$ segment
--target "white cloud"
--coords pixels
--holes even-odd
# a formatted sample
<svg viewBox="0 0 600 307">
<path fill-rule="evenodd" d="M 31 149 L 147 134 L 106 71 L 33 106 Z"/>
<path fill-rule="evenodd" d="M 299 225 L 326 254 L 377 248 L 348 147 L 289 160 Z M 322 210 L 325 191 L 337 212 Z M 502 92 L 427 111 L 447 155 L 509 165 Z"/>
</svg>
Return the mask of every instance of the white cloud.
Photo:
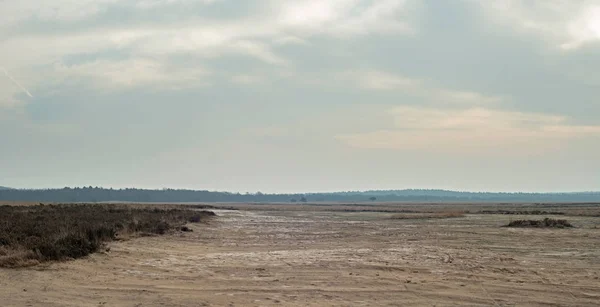
<svg viewBox="0 0 600 307">
<path fill-rule="evenodd" d="M 89 80 L 106 80 L 102 75 L 110 74 L 114 84 L 134 84 L 147 81 L 155 76 L 160 75 L 159 70 L 169 70 L 170 57 L 180 55 L 210 58 L 233 56 L 246 56 L 270 65 L 282 66 L 282 70 L 293 64 L 275 50 L 278 46 L 293 44 L 309 45 L 311 36 L 319 35 L 348 37 L 373 33 L 396 32 L 406 32 L 410 27 L 408 21 L 401 16 L 409 0 L 384 0 L 380 1 L 362 0 L 303 1 L 299 0 L 272 1 L 258 5 L 259 13 L 233 19 L 204 16 L 191 12 L 177 20 L 166 20 L 149 24 L 131 23 L 125 20 L 110 25 L 94 18 L 103 13 L 118 9 L 137 10 L 135 14 L 147 17 L 156 13 L 156 8 L 164 10 L 181 5 L 193 4 L 191 0 L 145 0 L 132 3 L 109 0 L 61 0 L 41 2 L 30 0 L 0 2 L 0 10 L 4 13 L 0 29 L 15 32 L 0 43 L 0 57 L 10 64 L 7 69 L 25 74 L 32 91 L 49 79 L 55 80 L 68 71 L 72 75 L 87 75 Z M 62 63 L 68 62 L 68 57 L 83 55 L 89 57 L 96 53 L 119 53 L 123 58 L 112 57 L 101 59 L 92 57 L 89 62 L 66 68 Z M 28 22 L 40 20 L 59 27 L 49 33 L 26 30 L 23 34 L 18 34 L 21 28 L 27 29 Z M 132 71 L 145 70 L 150 75 L 132 77 Z M 149 57 L 164 62 L 150 64 L 146 62 Z M 174 74 L 169 80 L 177 77 L 190 78 L 187 74 Z M 201 0 L 208 5 L 225 0 Z M 47 71 L 48 67 L 57 69 L 56 76 Z M 90 28 L 88 21 L 99 22 L 96 27 Z M 100 67 L 116 68 L 107 70 L 92 71 Z M 43 78 L 38 74 L 41 69 L 47 70 Z M 124 64 L 125 59 L 132 60 L 131 64 Z"/>
<path fill-rule="evenodd" d="M 479 104 L 494 104 L 502 102 L 504 100 L 502 97 L 494 96 L 489 96 L 484 94 L 470 91 L 443 89 L 430 88 L 429 91 L 424 89 L 423 93 L 428 94 L 431 99 L 438 102 L 459 103 L 474 105 Z"/>
<path fill-rule="evenodd" d="M 352 7 L 354 0 L 349 1 L 343 0 L 324 1 L 312 0 L 306 1 L 283 1 L 281 9 L 280 19 L 283 24 L 293 27 L 305 27 L 320 28 L 325 24 L 339 19 L 342 13 Z"/>
<path fill-rule="evenodd" d="M 108 0 L 55 0 L 49 1 L 27 0 L 19 0 L 17 1 L 0 1 L 0 12 L 6 12 L 0 20 L 0 26 L 5 26 L 14 25 L 34 19 L 46 22 L 73 23 L 75 22 L 84 21 L 119 5 L 131 5 L 136 8 L 141 10 L 172 6 L 180 4 L 187 4 L 198 3 L 211 4 L 222 0 L 142 0 L 130 1 Z"/>
<path fill-rule="evenodd" d="M 487 14 L 488 18 L 506 26 L 510 26 L 519 31 L 528 32 L 542 36 L 550 42 L 564 50 L 576 49 L 588 43 L 600 40 L 600 4 L 595 0 L 581 0 L 577 1 L 569 0 L 501 0 L 477 1 L 471 0 L 482 7 Z"/>
<path fill-rule="evenodd" d="M 176 68 L 166 65 L 162 62 L 148 59 L 134 59 L 132 60 L 114 61 L 98 60 L 77 65 L 66 65 L 62 63 L 55 64 L 54 68 L 58 75 L 67 80 L 71 80 L 92 79 L 97 86 L 107 89 L 114 89 L 149 85 L 153 85 L 167 89 L 172 89 L 201 86 L 207 83 L 206 78 L 209 72 L 198 67 L 182 67 Z"/>
<path fill-rule="evenodd" d="M 270 64 L 282 65 L 287 63 L 287 60 L 277 55 L 272 51 L 270 47 L 262 43 L 251 41 L 241 40 L 232 45 L 233 49 L 234 48 L 233 52 L 238 53 L 236 52 L 249 55 Z"/>
<path fill-rule="evenodd" d="M 238 25 L 225 25 L 221 27 L 215 24 L 206 27 L 194 26 L 187 28 L 173 29 L 169 27 L 114 29 L 101 29 L 94 31 L 50 36 L 40 35 L 30 35 L 11 38 L 1 43 L 0 58 L 7 59 L 7 70 L 17 71 L 26 76 L 30 90 L 34 91 L 37 86 L 51 83 L 56 84 L 57 80 L 64 80 L 65 76 L 82 76 L 93 82 L 98 82 L 97 87 L 106 88 L 108 84 L 119 85 L 146 83 L 152 81 L 165 81 L 154 83 L 159 88 L 166 85 L 172 89 L 173 83 L 190 84 L 189 80 L 196 80 L 205 73 L 202 67 L 190 67 L 183 73 L 180 68 L 173 66 L 170 57 L 180 54 L 189 54 L 194 56 L 207 58 L 231 55 L 248 56 L 272 65 L 286 65 L 287 61 L 273 52 L 269 45 L 256 41 L 244 39 L 243 35 L 261 37 L 261 30 L 251 29 L 246 33 L 235 29 Z M 123 58 L 113 57 L 109 59 L 93 58 L 88 62 L 75 65 L 65 65 L 66 60 L 71 56 L 95 54 L 102 51 L 111 51 L 124 54 Z M 21 91 L 12 90 L 9 94 L 3 90 L 3 104 L 18 105 L 15 95 Z M 39 70 L 44 70 L 43 77 Z M 12 88 L 14 85 L 4 85 Z"/>
<path fill-rule="evenodd" d="M 471 91 L 449 89 L 441 87 L 426 81 L 387 72 L 371 70 L 369 71 L 355 71 L 343 73 L 339 75 L 339 79 L 344 80 L 348 80 L 367 90 L 384 91 L 396 91 L 415 96 L 426 98 L 429 102 L 440 103 L 449 103 L 473 105 L 480 104 L 493 104 L 502 102 L 504 98 L 496 96 L 491 96 Z"/>
<path fill-rule="evenodd" d="M 0 11 L 3 12 L 0 22 L 0 26 L 5 26 L 14 25 L 27 20 L 36 19 L 43 21 L 53 21 L 70 22 L 79 21 L 101 12 L 108 6 L 117 2 L 117 0 L 59 0 L 47 1 L 25 0 L 17 1 L 0 1 Z"/>
<path fill-rule="evenodd" d="M 196 3 L 200 2 L 206 4 L 211 4 L 222 0 L 137 0 L 135 4 L 136 7 L 146 9 L 151 8 L 162 7 L 171 5 L 176 4 L 185 4 Z"/>
<path fill-rule="evenodd" d="M 277 45 L 307 45 L 308 43 L 307 41 L 295 36 L 284 36 L 282 37 L 278 37 L 273 40 L 273 42 Z"/>
<path fill-rule="evenodd" d="M 408 7 L 408 0 L 388 0 L 372 1 L 350 0 L 331 0 L 327 1 L 313 0 L 286 0 L 274 2 L 276 9 L 279 13 L 278 21 L 286 30 L 295 32 L 301 35 L 308 35 L 323 34 L 337 36 L 348 36 L 387 32 L 410 32 L 414 30 L 407 20 L 398 16 Z"/>
<path fill-rule="evenodd" d="M 373 90 L 413 90 L 421 87 L 421 81 L 419 80 L 409 78 L 395 74 L 379 71 L 356 71 L 354 72 L 349 72 L 341 74 L 342 79 L 349 79 L 357 83 L 363 88 Z"/>
<path fill-rule="evenodd" d="M 566 42 L 561 45 L 561 48 L 568 50 L 572 49 L 576 49 L 590 42 L 599 41 L 600 39 L 600 5 L 587 8 L 579 17 L 568 24 L 568 32 L 571 37 L 571 40 Z"/>
<path fill-rule="evenodd" d="M 340 135 L 336 138 L 352 147 L 374 149 L 387 149 L 409 151 L 424 151 L 466 154 L 473 153 L 501 153 L 499 154 L 542 152 L 546 150 L 560 150 L 565 144 L 578 138 L 595 137 L 600 137 L 600 126 L 591 126 L 573 125 L 568 122 L 568 118 L 561 116 L 481 108 L 453 109 L 442 109 L 419 107 L 398 107 L 390 110 L 390 116 L 394 118 L 395 128 L 361 133 Z"/>
</svg>

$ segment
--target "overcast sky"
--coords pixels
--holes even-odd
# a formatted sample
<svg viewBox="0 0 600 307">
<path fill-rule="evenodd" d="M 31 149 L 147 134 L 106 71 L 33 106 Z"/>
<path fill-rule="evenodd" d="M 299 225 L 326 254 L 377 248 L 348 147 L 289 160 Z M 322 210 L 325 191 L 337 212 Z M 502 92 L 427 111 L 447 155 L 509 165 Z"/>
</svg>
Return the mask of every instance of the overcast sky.
<svg viewBox="0 0 600 307">
<path fill-rule="evenodd" d="M 575 0 L 368 0 L 153 0 L 131 1 L 103 0 L 2 0 L 0 24 L 0 185 L 27 188 L 86 186 L 161 188 L 166 187 L 237 191 L 288 192 L 379 189 L 436 188 L 478 191 L 571 191 L 600 190 L 600 1 Z"/>
</svg>

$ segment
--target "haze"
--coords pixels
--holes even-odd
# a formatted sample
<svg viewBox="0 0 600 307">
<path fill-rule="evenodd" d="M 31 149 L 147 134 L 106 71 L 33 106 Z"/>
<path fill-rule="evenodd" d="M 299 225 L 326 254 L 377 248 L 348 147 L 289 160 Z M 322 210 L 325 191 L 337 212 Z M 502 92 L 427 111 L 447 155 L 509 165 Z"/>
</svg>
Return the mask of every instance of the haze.
<svg viewBox="0 0 600 307">
<path fill-rule="evenodd" d="M 291 192 L 382 189 L 435 188 L 477 191 L 579 191 L 600 189 L 600 5 L 597 1 L 534 0 L 530 1 L 306 0 L 241 1 L 225 0 L 154 0 L 136 1 L 90 0 L 19 1 L 0 1 L 0 142 L 0 185 L 27 188 L 86 186 L 157 188 L 168 187 L 234 191 Z"/>
</svg>

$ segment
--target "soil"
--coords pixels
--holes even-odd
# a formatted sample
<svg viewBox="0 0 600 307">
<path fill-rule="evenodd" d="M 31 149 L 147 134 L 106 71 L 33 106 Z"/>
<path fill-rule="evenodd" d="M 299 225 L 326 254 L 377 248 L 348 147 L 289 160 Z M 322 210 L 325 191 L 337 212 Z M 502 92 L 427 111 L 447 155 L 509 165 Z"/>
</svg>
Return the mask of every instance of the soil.
<svg viewBox="0 0 600 307">
<path fill-rule="evenodd" d="M 417 219 L 395 220 L 390 212 L 352 212 L 336 207 L 331 210 L 315 210 L 314 206 L 294 206 L 292 211 L 281 207 L 240 205 L 238 210 L 215 210 L 218 216 L 207 224 L 187 224 L 192 231 L 163 236 L 145 237 L 110 243 L 109 251 L 76 260 L 22 269 L 0 269 L 0 297 L 2 306 L 351 306 L 597 306 L 600 301 L 600 218 L 580 216 L 566 216 L 576 229 L 525 229 L 504 227 L 512 217 L 500 214 L 473 214 L 445 219 Z M 474 212 L 487 208 L 472 206 L 469 211 Z M 389 207 L 402 209 L 402 205 L 385 205 Z M 464 206 L 444 209 L 455 211 Z M 563 210 L 554 206 L 548 210 Z"/>
</svg>

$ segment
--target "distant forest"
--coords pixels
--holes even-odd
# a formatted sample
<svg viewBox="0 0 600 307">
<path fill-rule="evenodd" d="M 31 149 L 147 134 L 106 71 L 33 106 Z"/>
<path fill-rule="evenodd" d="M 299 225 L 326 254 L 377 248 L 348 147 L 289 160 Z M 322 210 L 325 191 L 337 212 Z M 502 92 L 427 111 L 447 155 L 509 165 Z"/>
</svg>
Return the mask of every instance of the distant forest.
<svg viewBox="0 0 600 307">
<path fill-rule="evenodd" d="M 600 192 L 562 193 L 500 193 L 478 192 L 461 192 L 442 190 L 421 190 L 417 189 L 403 190 L 355 191 L 328 193 L 287 194 L 239 193 L 173 189 L 152 190 L 142 189 L 110 189 L 94 187 L 85 187 L 81 188 L 43 189 L 37 190 L 0 188 L 0 200 L 9 201 L 60 202 L 203 202 L 269 202 L 290 203 L 313 202 L 433 202 L 573 202 L 600 202 Z"/>
</svg>

